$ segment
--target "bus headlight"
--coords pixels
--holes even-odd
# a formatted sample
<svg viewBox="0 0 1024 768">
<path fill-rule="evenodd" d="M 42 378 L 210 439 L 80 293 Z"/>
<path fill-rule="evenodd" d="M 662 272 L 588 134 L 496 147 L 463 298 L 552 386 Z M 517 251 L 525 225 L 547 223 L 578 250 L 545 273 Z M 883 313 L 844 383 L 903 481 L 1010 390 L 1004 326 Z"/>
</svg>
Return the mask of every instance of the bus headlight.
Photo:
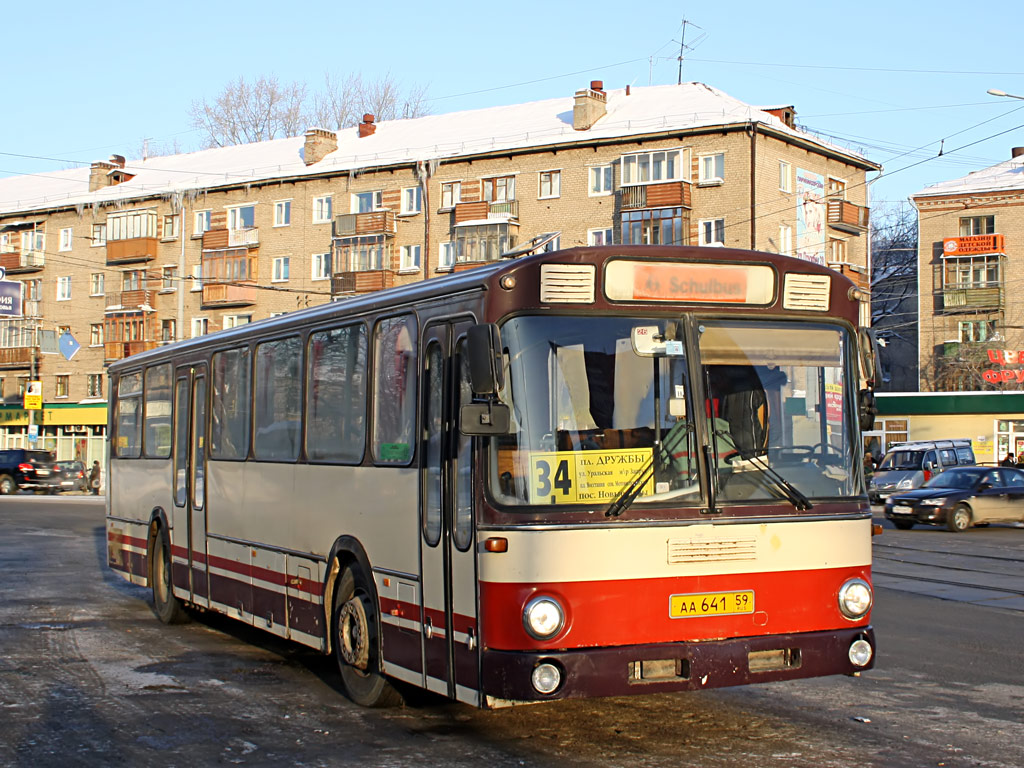
<svg viewBox="0 0 1024 768">
<path fill-rule="evenodd" d="M 531 682 L 536 691 L 542 694 L 550 694 L 556 691 L 560 687 L 562 679 L 562 672 L 557 664 L 550 662 L 542 662 L 535 667 L 531 674 Z"/>
<path fill-rule="evenodd" d="M 838 599 L 839 607 L 844 616 L 852 620 L 860 619 L 867 614 L 871 607 L 873 599 L 870 585 L 862 579 L 854 578 L 845 582 L 839 590 Z"/>
<path fill-rule="evenodd" d="M 526 605 L 523 614 L 523 622 L 525 630 L 534 638 L 540 640 L 546 640 L 556 635 L 562 628 L 564 624 L 564 612 L 559 602 L 550 596 L 533 597 Z"/>
<path fill-rule="evenodd" d="M 851 645 L 848 652 L 848 658 L 853 665 L 859 667 L 864 667 L 870 662 L 873 655 L 873 650 L 870 643 L 866 640 L 861 638 L 854 641 Z"/>
</svg>

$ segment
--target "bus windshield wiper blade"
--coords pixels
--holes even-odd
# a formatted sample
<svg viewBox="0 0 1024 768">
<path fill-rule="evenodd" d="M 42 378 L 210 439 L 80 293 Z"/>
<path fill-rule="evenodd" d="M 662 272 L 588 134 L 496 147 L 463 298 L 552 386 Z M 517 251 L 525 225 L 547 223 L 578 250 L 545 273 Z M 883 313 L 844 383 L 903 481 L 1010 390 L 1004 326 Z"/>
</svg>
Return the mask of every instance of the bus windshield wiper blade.
<svg viewBox="0 0 1024 768">
<path fill-rule="evenodd" d="M 771 486 L 790 502 L 799 511 L 806 511 L 812 509 L 813 505 L 803 493 L 773 468 L 760 456 L 753 455 L 743 458 L 761 471 L 771 482 Z M 730 434 L 716 429 L 715 435 L 726 440 L 735 447 L 735 444 Z"/>
<path fill-rule="evenodd" d="M 679 447 L 682 441 L 693 428 L 692 423 L 680 421 L 669 430 L 661 444 L 654 447 L 652 458 L 638 471 L 613 500 L 605 512 L 605 517 L 619 516 L 633 503 L 653 474 L 656 459 L 669 463 L 675 449 Z"/>
</svg>

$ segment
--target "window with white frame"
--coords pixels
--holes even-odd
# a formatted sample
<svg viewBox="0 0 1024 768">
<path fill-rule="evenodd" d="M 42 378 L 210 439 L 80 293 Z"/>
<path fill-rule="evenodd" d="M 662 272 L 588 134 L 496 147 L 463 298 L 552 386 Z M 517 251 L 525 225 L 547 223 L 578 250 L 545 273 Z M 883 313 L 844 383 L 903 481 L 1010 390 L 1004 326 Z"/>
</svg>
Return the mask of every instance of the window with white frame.
<svg viewBox="0 0 1024 768">
<path fill-rule="evenodd" d="M 501 176 L 503 177 L 486 178 L 482 180 L 483 188 L 483 200 L 490 202 L 507 202 L 515 199 L 515 176 Z"/>
<path fill-rule="evenodd" d="M 793 255 L 793 228 L 787 224 L 781 224 L 779 230 L 779 235 L 778 252 L 783 255 Z"/>
<path fill-rule="evenodd" d="M 195 317 L 191 319 L 191 336 L 194 338 L 208 334 L 209 330 L 209 320 L 205 317 Z"/>
<path fill-rule="evenodd" d="M 110 214 L 107 219 L 107 239 L 112 241 L 131 240 L 157 237 L 157 212 L 149 210 L 143 211 L 129 211 Z"/>
<path fill-rule="evenodd" d="M 178 238 L 180 233 L 180 215 L 175 214 L 173 215 L 164 215 L 162 224 L 163 228 L 162 235 L 162 239 L 166 240 Z"/>
<path fill-rule="evenodd" d="M 104 327 L 102 323 L 90 324 L 90 346 L 95 347 L 103 345 L 104 341 L 103 331 Z"/>
<path fill-rule="evenodd" d="M 21 232 L 21 251 L 23 255 L 31 253 L 41 253 L 45 251 L 45 235 L 42 231 L 34 230 Z"/>
<path fill-rule="evenodd" d="M 455 261 L 455 244 L 452 242 L 439 242 L 438 270 L 449 270 L 453 269 Z"/>
<path fill-rule="evenodd" d="M 699 157 L 699 183 L 709 185 L 716 184 L 720 184 L 724 182 L 724 153 L 712 154 Z"/>
<path fill-rule="evenodd" d="M 165 292 L 176 291 L 178 283 L 178 266 L 164 266 L 161 270 L 161 290 Z"/>
<path fill-rule="evenodd" d="M 441 210 L 454 208 L 457 203 L 461 202 L 461 181 L 441 183 Z"/>
<path fill-rule="evenodd" d="M 961 342 L 984 342 L 989 340 L 996 334 L 997 328 L 997 321 L 993 319 L 958 321 L 958 340 Z"/>
<path fill-rule="evenodd" d="M 400 271 L 417 271 L 420 269 L 421 245 L 408 245 L 401 247 L 400 258 Z"/>
<path fill-rule="evenodd" d="M 56 300 L 61 301 L 66 301 L 71 299 L 71 276 L 63 276 L 57 278 L 57 283 Z"/>
<path fill-rule="evenodd" d="M 540 253 L 548 253 L 560 250 L 560 236 L 554 236 L 540 248 Z"/>
<path fill-rule="evenodd" d="M 351 213 L 364 213 L 382 209 L 382 191 L 377 190 L 368 192 L 354 193 L 351 196 Z"/>
<path fill-rule="evenodd" d="M 699 221 L 698 227 L 699 235 L 699 244 L 703 246 L 717 244 L 724 244 L 725 240 L 725 223 L 724 218 L 719 218 L 715 219 L 707 219 Z"/>
<path fill-rule="evenodd" d="M 290 225 L 291 207 L 291 200 L 283 200 L 274 202 L 274 227 L 282 227 Z"/>
<path fill-rule="evenodd" d="M 14 250 L 14 246 L 9 233 L 2 233 L 0 236 L 0 253 L 12 253 Z"/>
<path fill-rule="evenodd" d="M 274 257 L 272 267 L 272 282 L 285 282 L 289 280 L 290 257 L 285 256 L 283 257 Z"/>
<path fill-rule="evenodd" d="M 837 238 L 830 238 L 828 245 L 829 254 L 827 259 L 832 263 L 847 263 L 848 258 L 847 249 L 847 243 L 845 239 Z"/>
<path fill-rule="evenodd" d="M 211 228 L 211 218 L 212 212 L 209 210 L 203 210 L 194 212 L 193 237 L 200 237 Z"/>
<path fill-rule="evenodd" d="M 540 199 L 549 198 L 556 198 L 560 197 L 560 171 L 555 170 L 549 171 L 541 171 L 539 174 L 539 191 L 538 196 Z"/>
<path fill-rule="evenodd" d="M 323 280 L 331 278 L 331 252 L 325 253 L 312 254 L 312 272 L 311 276 L 312 280 Z"/>
<path fill-rule="evenodd" d="M 230 230 L 240 230 L 251 229 L 255 227 L 255 205 L 246 205 L 227 208 L 227 228 Z"/>
<path fill-rule="evenodd" d="M 779 160 L 779 188 L 781 192 L 790 193 L 793 191 L 793 169 L 791 163 Z"/>
<path fill-rule="evenodd" d="M 176 321 L 172 318 L 166 318 L 161 320 L 160 341 L 168 343 L 176 340 Z"/>
<path fill-rule="evenodd" d="M 42 297 L 42 279 L 38 279 L 24 280 L 25 299 L 29 301 L 40 301 Z"/>
<path fill-rule="evenodd" d="M 313 197 L 312 209 L 313 213 L 313 223 L 326 223 L 331 221 L 332 217 L 333 206 L 332 201 L 333 199 L 331 195 Z"/>
<path fill-rule="evenodd" d="M 588 176 L 589 180 L 588 191 L 589 196 L 606 196 L 612 194 L 613 190 L 613 166 L 609 164 L 606 165 L 596 166 L 588 168 Z"/>
<path fill-rule="evenodd" d="M 107 240 L 107 225 L 104 223 L 96 223 L 92 225 L 92 233 L 91 238 L 93 247 L 104 246 Z"/>
<path fill-rule="evenodd" d="M 845 180 L 833 177 L 828 177 L 827 194 L 829 197 L 845 199 L 847 185 Z"/>
<path fill-rule="evenodd" d="M 232 315 L 223 315 L 223 329 L 228 329 L 251 323 L 252 319 L 252 314 L 232 314 Z"/>
<path fill-rule="evenodd" d="M 103 377 L 103 373 L 93 373 L 87 375 L 87 396 L 91 398 L 98 398 L 104 396 Z"/>
<path fill-rule="evenodd" d="M 401 201 L 401 214 L 410 215 L 419 213 L 422 209 L 422 189 L 419 187 L 402 188 Z"/>
<path fill-rule="evenodd" d="M 622 185 L 632 185 L 656 182 L 665 182 L 686 180 L 685 153 L 681 150 L 665 150 L 624 155 L 622 159 Z"/>
<path fill-rule="evenodd" d="M 192 266 L 191 284 L 190 291 L 194 292 L 201 291 L 203 287 L 202 272 L 202 264 L 201 263 Z"/>
<path fill-rule="evenodd" d="M 595 246 L 609 245 L 613 244 L 613 227 L 606 228 L 592 229 L 588 230 L 588 245 Z"/>
<path fill-rule="evenodd" d="M 994 215 L 983 215 L 979 216 L 960 217 L 959 222 L 959 236 L 969 236 L 995 233 L 994 219 Z"/>
<path fill-rule="evenodd" d="M 67 374 L 59 374 L 55 376 L 55 398 L 66 399 L 69 395 L 69 382 L 70 376 Z"/>
<path fill-rule="evenodd" d="M 59 251 L 68 251 L 72 250 L 73 242 L 73 228 L 62 228 L 60 232 Z"/>
</svg>

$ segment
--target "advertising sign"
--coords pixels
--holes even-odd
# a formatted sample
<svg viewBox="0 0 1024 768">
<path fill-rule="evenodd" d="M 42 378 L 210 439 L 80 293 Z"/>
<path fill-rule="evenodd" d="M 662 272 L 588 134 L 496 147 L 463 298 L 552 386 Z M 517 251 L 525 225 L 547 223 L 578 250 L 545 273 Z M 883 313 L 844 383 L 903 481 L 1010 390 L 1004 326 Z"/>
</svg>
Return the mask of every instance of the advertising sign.
<svg viewBox="0 0 1024 768">
<path fill-rule="evenodd" d="M 0 317 L 18 317 L 22 316 L 22 292 L 23 284 L 19 281 L 10 281 L 0 278 Z"/>
<path fill-rule="evenodd" d="M 24 409 L 29 410 L 38 410 L 42 409 L 42 388 L 41 381 L 29 381 L 24 396 Z"/>
<path fill-rule="evenodd" d="M 824 176 L 798 168 L 796 174 L 797 212 L 796 256 L 820 265 L 825 265 L 826 234 L 825 229 L 826 213 Z"/>
</svg>

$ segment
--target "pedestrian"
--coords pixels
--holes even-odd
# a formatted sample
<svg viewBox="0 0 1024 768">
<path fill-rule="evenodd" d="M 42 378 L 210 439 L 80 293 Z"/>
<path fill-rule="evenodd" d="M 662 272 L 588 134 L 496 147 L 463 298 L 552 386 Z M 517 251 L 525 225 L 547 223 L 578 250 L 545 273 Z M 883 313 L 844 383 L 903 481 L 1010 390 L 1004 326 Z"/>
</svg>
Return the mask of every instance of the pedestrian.
<svg viewBox="0 0 1024 768">
<path fill-rule="evenodd" d="M 1000 463 L 1000 465 L 1005 467 L 1016 466 L 1016 462 L 1017 463 L 1013 454 L 1008 452 L 1005 457 Z"/>
<path fill-rule="evenodd" d="M 100 463 L 95 459 L 89 473 L 89 486 L 93 495 L 98 495 L 101 483 L 100 478 Z"/>
</svg>

